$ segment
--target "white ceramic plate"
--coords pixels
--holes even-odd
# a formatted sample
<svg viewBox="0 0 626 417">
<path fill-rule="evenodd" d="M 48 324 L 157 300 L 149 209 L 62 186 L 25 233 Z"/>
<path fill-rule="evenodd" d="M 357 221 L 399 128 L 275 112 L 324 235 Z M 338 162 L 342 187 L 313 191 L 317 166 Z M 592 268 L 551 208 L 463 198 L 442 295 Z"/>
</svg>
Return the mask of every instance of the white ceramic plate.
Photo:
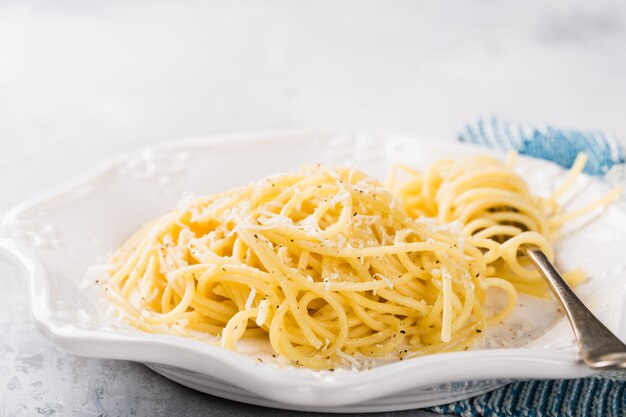
<svg viewBox="0 0 626 417">
<path fill-rule="evenodd" d="M 485 153 L 485 149 L 388 134 L 347 135 L 325 134 L 261 134 L 253 136 L 190 140 L 161 145 L 107 162 L 99 170 L 40 198 L 21 204 L 6 215 L 1 225 L 0 254 L 20 265 L 28 276 L 32 313 L 39 330 L 56 345 L 79 355 L 140 361 L 173 380 L 201 391 L 243 402 L 289 409 L 336 412 L 398 410 L 441 404 L 486 392 L 514 379 L 569 378 L 591 375 L 591 371 L 579 363 L 568 324 L 556 311 L 555 303 L 524 298 L 515 314 L 503 325 L 490 331 L 482 350 L 435 355 L 382 365 L 363 371 L 314 372 L 300 369 L 288 369 L 256 361 L 256 356 L 227 351 L 201 342 L 172 336 L 148 334 L 114 324 L 102 313 L 102 295 L 96 286 L 82 286 L 89 266 L 99 262 L 144 222 L 173 208 L 184 192 L 203 194 L 226 190 L 272 173 L 296 170 L 302 164 L 321 162 L 338 165 L 357 164 L 361 170 L 383 179 L 391 163 L 401 161 L 420 168 L 437 158 Z M 593 277 L 576 291 L 607 325 L 624 339 L 626 332 L 623 307 L 626 300 L 626 211 L 620 202 L 589 220 L 570 225 L 558 247 L 557 265 L 564 269 L 581 266 Z M 545 192 L 564 174 L 562 170 L 547 162 L 520 157 L 519 166 L 535 189 Z M 591 199 L 607 190 L 601 182 L 584 177 L 578 183 L 580 191 L 572 201 L 571 207 Z"/>
</svg>

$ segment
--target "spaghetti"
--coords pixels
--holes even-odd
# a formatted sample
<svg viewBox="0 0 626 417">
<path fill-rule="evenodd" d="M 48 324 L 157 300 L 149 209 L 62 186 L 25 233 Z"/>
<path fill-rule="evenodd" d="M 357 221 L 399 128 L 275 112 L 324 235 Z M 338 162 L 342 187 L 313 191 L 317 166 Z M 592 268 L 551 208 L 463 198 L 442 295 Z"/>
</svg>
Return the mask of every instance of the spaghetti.
<svg viewBox="0 0 626 417">
<path fill-rule="evenodd" d="M 422 173 L 400 164 L 395 166 L 388 182 L 389 189 L 398 195 L 406 212 L 413 218 L 424 217 L 436 218 L 438 222 L 444 223 L 456 221 L 463 225 L 463 235 L 472 237 L 472 242 L 485 253 L 485 259 L 491 268 L 490 272 L 511 282 L 518 291 L 540 297 L 546 297 L 550 294 L 547 284 L 535 268 L 530 267 L 527 259 L 520 255 L 520 246 L 533 244 L 540 247 L 552 263 L 554 259 L 553 243 L 558 240 L 561 227 L 565 222 L 589 213 L 608 204 L 620 196 L 622 189 L 614 189 L 601 198 L 571 213 L 564 213 L 557 200 L 570 190 L 586 164 L 587 158 L 582 152 L 576 159 L 563 183 L 547 198 L 538 197 L 531 194 L 526 183 L 513 169 L 516 154 L 511 154 L 506 164 L 490 156 L 478 156 L 459 161 L 445 160 L 437 161 Z M 572 287 L 586 280 L 586 273 L 578 268 L 562 275 Z M 409 175 L 408 179 L 400 180 L 398 175 L 403 172 Z"/>
<path fill-rule="evenodd" d="M 388 188 L 357 170 L 306 167 L 294 174 L 273 176 L 236 190 L 183 201 L 176 209 L 142 228 L 119 249 L 112 260 L 114 270 L 105 290 L 124 320 L 145 331 L 177 334 L 193 338 L 202 333 L 219 336 L 222 347 L 234 350 L 242 337 L 267 337 L 275 354 L 294 364 L 314 369 L 332 369 L 358 357 L 408 356 L 467 349 L 485 328 L 501 321 L 514 309 L 518 290 L 529 292 L 540 283 L 521 261 L 517 253 L 520 244 L 536 243 L 552 258 L 553 252 L 548 240 L 556 235 L 560 222 L 568 219 L 553 200 L 538 200 L 530 195 L 523 181 L 508 167 L 495 160 L 478 158 L 460 162 L 440 161 L 423 174 L 404 168 L 411 176 L 402 182 L 394 175 Z M 507 304 L 494 314 L 488 314 L 483 307 L 488 288 L 495 288 L 506 294 Z"/>
</svg>

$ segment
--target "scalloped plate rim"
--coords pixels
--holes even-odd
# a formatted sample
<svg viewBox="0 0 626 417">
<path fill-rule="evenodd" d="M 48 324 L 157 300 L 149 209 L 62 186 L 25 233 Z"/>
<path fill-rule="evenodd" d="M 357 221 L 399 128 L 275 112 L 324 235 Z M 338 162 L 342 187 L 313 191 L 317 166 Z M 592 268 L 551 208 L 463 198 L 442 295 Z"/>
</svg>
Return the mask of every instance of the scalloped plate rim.
<svg viewBox="0 0 626 417">
<path fill-rule="evenodd" d="M 0 249 L 4 249 L 28 275 L 30 310 L 39 331 L 55 344 L 71 352 L 87 356 L 159 363 L 171 366 L 179 366 L 180 360 L 155 360 L 121 349 L 149 343 L 164 351 L 180 350 L 209 358 L 224 367 L 252 377 L 249 384 L 237 384 L 251 392 L 282 403 L 304 406 L 324 404 L 330 406 L 351 405 L 375 396 L 381 397 L 407 389 L 407 385 L 400 387 L 392 382 L 403 376 L 409 377 L 418 368 L 431 367 L 458 361 L 478 365 L 474 372 L 451 372 L 459 378 L 447 376 L 414 382 L 413 387 L 427 386 L 438 383 L 475 379 L 571 378 L 588 376 L 596 373 L 581 365 L 575 352 L 565 352 L 556 350 L 498 349 L 457 352 L 428 356 L 381 366 L 367 371 L 343 374 L 330 381 L 293 374 L 278 368 L 252 367 L 242 361 L 239 354 L 223 350 L 200 342 L 167 335 L 142 334 L 135 337 L 125 335 L 58 327 L 51 320 L 50 278 L 38 256 L 13 239 L 0 239 Z M 330 132 L 293 131 L 271 132 L 263 132 L 188 138 L 160 143 L 108 159 L 86 173 L 60 185 L 47 192 L 16 205 L 5 214 L 0 223 L 0 227 L 12 225 L 24 212 L 64 198 L 83 187 L 104 177 L 115 174 L 115 169 L 140 153 L 175 148 L 183 149 L 198 146 L 202 147 L 235 142 L 240 145 L 265 139 L 302 140 L 306 137 L 328 138 L 343 134 Z M 369 132 L 368 135 L 382 135 L 410 141 L 415 146 L 480 149 L 486 153 L 497 154 L 503 153 L 471 145 L 451 142 L 442 144 L 429 142 L 409 135 L 389 132 Z M 303 395 L 294 395 L 287 398 L 275 395 L 275 389 L 291 387 L 295 382 Z M 517 368 L 512 376 L 510 367 L 483 367 L 488 363 L 492 364 L 497 360 L 505 361 Z M 351 389 L 352 397 L 332 395 L 337 388 Z M 114 353 L 102 354 L 101 349 L 107 345 L 121 347 Z M 371 386 L 385 380 L 388 385 L 384 388 Z M 542 365 L 541 369 L 530 369 L 530 365 Z M 95 343 L 102 343 L 100 350 L 94 348 Z"/>
</svg>

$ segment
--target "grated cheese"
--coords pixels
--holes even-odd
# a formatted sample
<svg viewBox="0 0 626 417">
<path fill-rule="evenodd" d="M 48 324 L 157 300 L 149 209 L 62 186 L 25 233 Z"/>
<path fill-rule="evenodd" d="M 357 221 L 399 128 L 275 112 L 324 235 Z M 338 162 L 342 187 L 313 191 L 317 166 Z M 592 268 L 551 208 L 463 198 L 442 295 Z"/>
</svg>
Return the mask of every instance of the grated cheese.
<svg viewBox="0 0 626 417">
<path fill-rule="evenodd" d="M 265 299 L 264 299 L 259 302 L 258 312 L 256 320 L 256 324 L 260 327 L 264 324 L 267 318 L 269 310 L 270 304 L 269 300 Z"/>
</svg>

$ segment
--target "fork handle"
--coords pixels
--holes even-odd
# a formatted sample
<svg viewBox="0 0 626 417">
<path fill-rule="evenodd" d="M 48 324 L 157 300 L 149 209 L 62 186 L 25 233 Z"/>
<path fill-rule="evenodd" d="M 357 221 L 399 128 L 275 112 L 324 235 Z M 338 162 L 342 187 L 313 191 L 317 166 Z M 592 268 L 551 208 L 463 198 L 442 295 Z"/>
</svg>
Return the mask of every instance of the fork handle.
<svg viewBox="0 0 626 417">
<path fill-rule="evenodd" d="M 576 295 L 562 277 L 543 252 L 537 246 L 528 246 L 523 248 L 524 252 L 548 283 L 551 290 L 564 309 L 568 318 L 580 349 L 580 355 L 587 366 L 598 369 L 626 369 L 626 345 L 595 317 Z"/>
</svg>

